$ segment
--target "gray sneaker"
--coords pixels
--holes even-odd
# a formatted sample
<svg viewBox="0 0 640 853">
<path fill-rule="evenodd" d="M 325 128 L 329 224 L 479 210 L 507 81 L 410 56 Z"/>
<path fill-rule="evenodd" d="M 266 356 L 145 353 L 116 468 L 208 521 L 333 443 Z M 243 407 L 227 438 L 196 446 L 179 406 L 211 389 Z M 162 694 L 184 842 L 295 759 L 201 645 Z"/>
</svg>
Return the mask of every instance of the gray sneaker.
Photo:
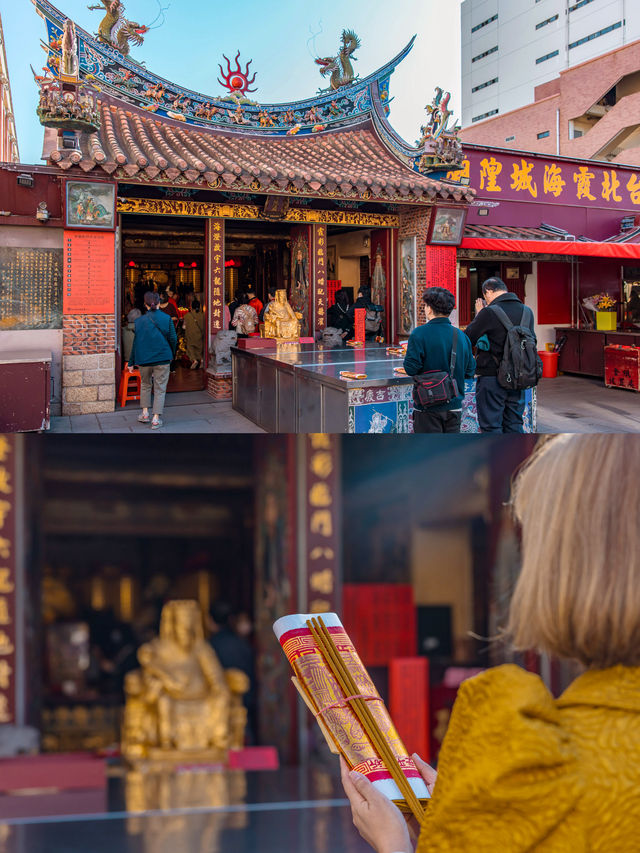
<svg viewBox="0 0 640 853">
<path fill-rule="evenodd" d="M 160 417 L 156 420 L 152 420 L 151 427 L 152 430 L 160 429 L 163 425 L 163 421 L 161 417 Z"/>
</svg>

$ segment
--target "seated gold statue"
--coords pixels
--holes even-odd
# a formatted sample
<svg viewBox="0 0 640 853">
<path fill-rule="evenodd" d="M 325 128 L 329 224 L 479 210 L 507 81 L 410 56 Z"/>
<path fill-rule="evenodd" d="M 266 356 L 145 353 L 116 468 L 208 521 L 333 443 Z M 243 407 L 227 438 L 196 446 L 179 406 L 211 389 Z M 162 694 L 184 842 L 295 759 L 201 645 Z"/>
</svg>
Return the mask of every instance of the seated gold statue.
<svg viewBox="0 0 640 853">
<path fill-rule="evenodd" d="M 228 748 L 242 748 L 247 715 L 241 697 L 249 688 L 249 678 L 239 670 L 223 670 L 214 651 L 204 638 L 201 612 L 196 601 L 171 601 L 163 607 L 160 625 L 160 636 L 137 650 L 141 669 L 128 674 L 125 679 L 126 702 L 122 739 L 122 753 L 131 760 L 146 758 L 157 759 L 202 758 L 206 760 L 222 760 Z"/>
<path fill-rule="evenodd" d="M 302 314 L 295 312 L 287 300 L 286 290 L 276 290 L 275 301 L 270 303 L 264 318 L 264 337 L 284 341 L 299 341 L 300 335 Z"/>
</svg>

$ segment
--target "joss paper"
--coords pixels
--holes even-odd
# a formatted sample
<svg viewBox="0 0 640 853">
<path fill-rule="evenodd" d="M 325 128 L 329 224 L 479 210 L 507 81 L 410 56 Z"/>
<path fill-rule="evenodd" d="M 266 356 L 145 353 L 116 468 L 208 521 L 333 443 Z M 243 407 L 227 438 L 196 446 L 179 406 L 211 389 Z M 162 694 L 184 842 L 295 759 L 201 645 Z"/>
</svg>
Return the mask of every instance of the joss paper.
<svg viewBox="0 0 640 853">
<path fill-rule="evenodd" d="M 281 618 L 274 625 L 274 632 L 295 673 L 295 678 L 309 707 L 317 718 L 326 737 L 344 757 L 350 767 L 366 776 L 378 790 L 390 799 L 402 806 L 404 802 L 401 792 L 373 746 L 335 677 L 320 652 L 306 623 L 314 615 L 297 614 Z M 323 621 L 358 688 L 358 696 L 364 699 L 418 799 L 426 801 L 429 797 L 428 790 L 399 736 L 390 717 L 389 713 L 337 615 L 332 613 L 322 614 Z"/>
</svg>

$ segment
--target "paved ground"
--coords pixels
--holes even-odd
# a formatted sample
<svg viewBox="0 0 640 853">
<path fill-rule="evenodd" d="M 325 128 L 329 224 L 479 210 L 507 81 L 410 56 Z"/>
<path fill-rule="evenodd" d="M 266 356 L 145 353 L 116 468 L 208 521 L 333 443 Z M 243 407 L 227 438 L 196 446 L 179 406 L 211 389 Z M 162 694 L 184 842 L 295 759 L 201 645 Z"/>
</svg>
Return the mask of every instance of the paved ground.
<svg viewBox="0 0 640 853">
<path fill-rule="evenodd" d="M 261 433 L 264 431 L 252 422 L 233 410 L 231 401 L 215 402 L 206 391 L 167 394 L 163 428 L 153 434 L 172 433 Z M 139 404 L 131 402 L 123 409 L 118 407 L 114 413 L 104 414 L 55 417 L 51 419 L 51 432 L 62 433 L 151 433 L 150 427 L 136 422 L 140 412 Z"/>
<path fill-rule="evenodd" d="M 172 773 L 173 778 L 145 780 L 143 773 L 132 779 L 110 780 L 109 790 L 100 798 L 100 792 L 82 792 L 30 797 L 0 797 L 0 850 L 4 853 L 326 853 L 333 850 L 342 853 L 370 853 L 371 848 L 360 839 L 353 827 L 350 812 L 334 768 L 330 771 L 285 769 L 274 772 L 252 773 Z"/>
<path fill-rule="evenodd" d="M 573 376 L 563 375 L 553 379 L 543 379 L 538 390 L 538 429 L 539 433 L 640 432 L 640 393 L 605 388 L 602 380 Z M 163 429 L 155 433 L 259 433 L 264 432 L 252 422 L 233 410 L 230 402 L 215 402 L 205 391 L 168 394 Z M 52 418 L 51 431 L 59 433 L 148 433 L 150 428 L 136 422 L 140 411 L 137 403 L 129 403 L 126 408 L 110 414 Z"/>
<path fill-rule="evenodd" d="M 602 380 L 568 375 L 562 375 L 554 379 L 543 379 L 538 390 L 538 433 L 579 433 L 602 432 L 609 433 L 632 432 L 640 432 L 640 394 L 632 391 L 606 388 Z"/>
</svg>

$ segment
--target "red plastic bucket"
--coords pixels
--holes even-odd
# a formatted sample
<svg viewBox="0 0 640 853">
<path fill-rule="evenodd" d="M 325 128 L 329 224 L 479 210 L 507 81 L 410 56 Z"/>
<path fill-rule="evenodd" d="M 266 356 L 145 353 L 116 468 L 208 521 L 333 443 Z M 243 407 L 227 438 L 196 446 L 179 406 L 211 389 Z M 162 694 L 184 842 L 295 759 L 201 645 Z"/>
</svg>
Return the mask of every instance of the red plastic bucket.
<svg viewBox="0 0 640 853">
<path fill-rule="evenodd" d="M 554 352 L 538 351 L 543 364 L 543 378 L 556 378 L 558 374 L 558 365 L 559 353 Z"/>
</svg>

